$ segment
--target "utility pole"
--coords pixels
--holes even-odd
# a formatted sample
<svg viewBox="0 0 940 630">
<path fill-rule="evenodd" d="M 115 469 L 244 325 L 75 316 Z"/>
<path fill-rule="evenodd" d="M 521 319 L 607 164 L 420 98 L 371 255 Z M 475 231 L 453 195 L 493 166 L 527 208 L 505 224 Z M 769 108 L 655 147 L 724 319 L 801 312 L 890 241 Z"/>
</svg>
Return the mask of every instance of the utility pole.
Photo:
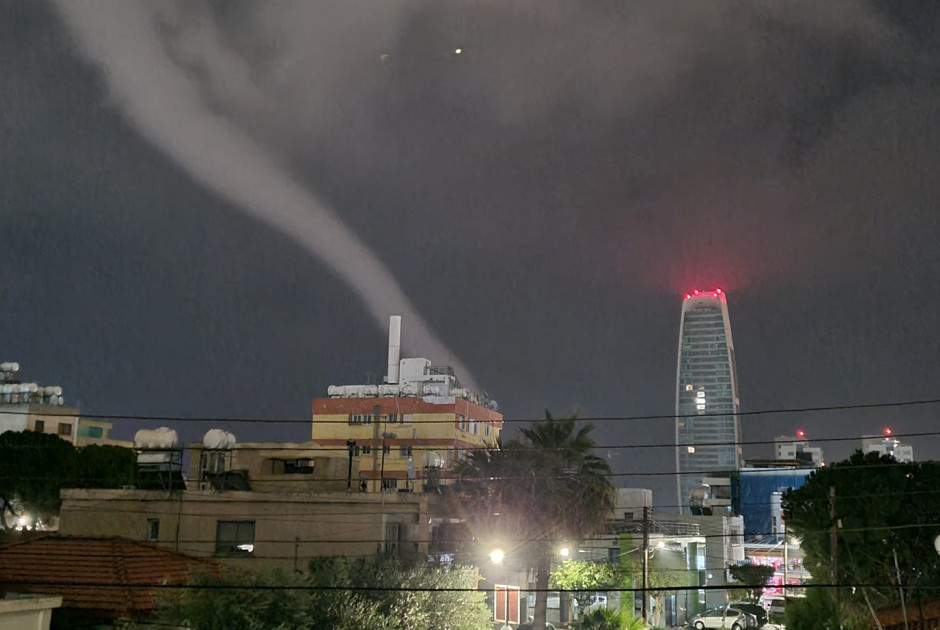
<svg viewBox="0 0 940 630">
<path fill-rule="evenodd" d="M 829 486 L 829 514 L 831 522 L 830 533 L 830 553 L 831 575 L 830 580 L 833 590 L 833 597 L 836 609 L 838 612 L 839 594 L 838 584 L 839 580 L 838 565 L 838 521 L 836 511 L 836 491 L 835 486 Z"/>
<path fill-rule="evenodd" d="M 783 554 L 784 562 L 783 591 L 784 598 L 785 600 L 788 592 L 789 575 L 788 574 L 789 557 L 788 548 L 789 544 L 788 535 L 788 531 L 786 523 L 784 523 L 784 556 Z"/>
<path fill-rule="evenodd" d="M 904 593 L 897 555 L 896 549 L 892 548 L 893 557 L 898 583 L 898 588 L 903 617 L 905 628 L 905 630 L 909 630 L 909 624 Z"/>
<path fill-rule="evenodd" d="M 351 491 L 352 466 L 355 448 L 356 448 L 356 442 L 353 440 L 347 440 L 348 460 L 347 492 L 350 493 Z"/>
<path fill-rule="evenodd" d="M 378 458 L 379 432 L 380 431 L 379 422 L 380 407 L 376 405 L 373 409 L 373 429 L 372 452 L 372 468 L 373 492 L 380 491 L 381 487 L 381 480 L 377 480 L 379 464 Z"/>
<path fill-rule="evenodd" d="M 645 623 L 648 619 L 649 562 L 650 526 L 650 507 L 644 505 L 643 510 L 643 519 L 642 523 L 643 531 L 643 540 L 642 545 L 643 549 L 642 562 L 642 618 Z"/>
</svg>

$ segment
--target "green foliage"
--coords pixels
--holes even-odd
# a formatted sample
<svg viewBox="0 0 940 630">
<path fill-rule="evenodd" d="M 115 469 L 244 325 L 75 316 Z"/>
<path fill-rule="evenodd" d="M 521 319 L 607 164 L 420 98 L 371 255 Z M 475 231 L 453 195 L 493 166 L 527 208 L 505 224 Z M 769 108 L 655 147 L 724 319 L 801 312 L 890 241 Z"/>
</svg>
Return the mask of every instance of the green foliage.
<svg viewBox="0 0 940 630">
<path fill-rule="evenodd" d="M 758 565 L 746 563 L 747 564 L 734 564 L 729 566 L 729 572 L 733 580 L 746 586 L 747 596 L 750 600 L 755 600 L 759 598 L 768 580 L 774 575 L 775 569 L 770 566 Z"/>
<path fill-rule="evenodd" d="M 8 431 L 0 434 L 0 530 L 14 525 L 18 513 L 28 513 L 32 518 L 47 521 L 58 514 L 60 503 L 59 494 L 61 489 L 71 487 L 96 488 L 113 488 L 133 484 L 136 472 L 135 456 L 132 449 L 114 446 L 89 446 L 79 449 L 56 435 L 27 431 L 20 432 Z"/>
<path fill-rule="evenodd" d="M 75 477 L 75 450 L 73 445 L 55 435 L 35 432 L 20 432 L 8 431 L 0 434 L 0 529 L 15 526 L 16 515 L 13 505 L 18 505 L 18 511 L 28 512 L 34 519 L 48 520 L 57 514 L 60 503 L 59 489 L 72 485 Z"/>
<path fill-rule="evenodd" d="M 259 573 L 229 571 L 220 576 L 205 574 L 195 576 L 191 584 L 196 587 L 165 597 L 155 618 L 158 623 L 188 627 L 200 630 L 322 629 L 351 630 L 434 628 L 449 630 L 488 630 L 490 613 L 483 602 L 483 593 L 465 591 L 474 587 L 473 569 L 461 567 L 450 570 L 428 568 L 420 566 L 406 567 L 385 558 L 350 563 L 342 558 L 324 558 L 312 561 L 307 575 L 277 570 Z"/>
<path fill-rule="evenodd" d="M 520 438 L 488 448 L 472 450 L 466 460 L 457 464 L 453 471 L 462 478 L 454 491 L 480 539 L 496 542 L 500 540 L 524 540 L 530 542 L 513 552 L 516 557 L 526 556 L 535 569 L 537 592 L 534 619 L 537 624 L 544 623 L 553 542 L 562 539 L 581 539 L 597 532 L 613 507 L 613 490 L 608 462 L 590 452 L 597 446 L 592 437 L 593 425 L 577 426 L 577 417 L 556 419 L 546 411 L 546 420 L 520 430 Z"/>
<path fill-rule="evenodd" d="M 801 537 L 805 566 L 818 584 L 828 584 L 832 581 L 830 539 L 831 526 L 841 523 L 837 539 L 838 568 L 837 583 L 843 586 L 837 594 L 831 589 L 823 589 L 833 601 L 836 595 L 843 609 L 838 612 L 840 618 L 871 618 L 865 599 L 866 595 L 875 609 L 888 605 L 898 605 L 897 577 L 894 562 L 896 552 L 902 581 L 909 599 L 937 596 L 940 582 L 940 558 L 933 550 L 934 527 L 928 525 L 940 522 L 940 496 L 935 493 L 940 484 L 940 465 L 933 462 L 901 464 L 890 457 L 856 452 L 848 460 L 814 471 L 801 488 L 785 493 L 783 505 L 786 521 L 791 532 Z M 835 518 L 830 516 L 830 487 L 835 489 Z M 869 584 L 877 587 L 850 589 L 851 584 Z"/>
<path fill-rule="evenodd" d="M 575 560 L 566 560 L 550 575 L 549 586 L 554 589 L 570 591 L 581 608 L 587 606 L 592 593 L 599 590 L 604 590 L 616 587 L 620 578 L 618 567 L 606 562 L 595 562 Z"/>
<path fill-rule="evenodd" d="M 630 614 L 625 611 L 616 611 L 612 609 L 604 608 L 600 608 L 585 613 L 577 627 L 581 630 L 642 630 L 647 627 L 643 620 L 634 618 Z"/>
<path fill-rule="evenodd" d="M 135 484 L 136 474 L 136 457 L 133 449 L 111 445 L 89 445 L 77 450 L 76 463 L 76 479 L 78 487 L 87 488 L 118 488 Z"/>
<path fill-rule="evenodd" d="M 664 598 L 671 593 L 673 589 L 684 586 L 690 586 L 694 575 L 685 566 L 685 562 L 682 554 L 663 550 L 657 550 L 651 554 L 647 574 L 648 595 L 655 600 L 654 618 L 650 620 L 652 627 L 658 627 L 664 603 Z M 632 552 L 621 553 L 621 569 L 625 586 L 639 588 L 643 585 L 641 551 L 636 549 Z M 632 537 L 624 537 L 621 542 L 621 549 L 628 544 Z"/>
<path fill-rule="evenodd" d="M 787 630 L 867 630 L 874 627 L 873 620 L 868 610 L 854 605 L 850 602 L 842 602 L 837 612 L 834 600 L 828 590 L 823 588 L 810 588 L 805 598 L 792 598 L 788 601 L 783 619 L 771 619 L 772 622 L 785 623 Z"/>
</svg>

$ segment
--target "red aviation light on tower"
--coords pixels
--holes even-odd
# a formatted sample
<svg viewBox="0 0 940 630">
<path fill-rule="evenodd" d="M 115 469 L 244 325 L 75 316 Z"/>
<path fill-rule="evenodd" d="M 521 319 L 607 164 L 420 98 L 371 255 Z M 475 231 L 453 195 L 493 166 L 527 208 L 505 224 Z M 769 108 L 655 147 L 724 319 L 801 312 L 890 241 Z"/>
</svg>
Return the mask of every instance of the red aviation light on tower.
<svg viewBox="0 0 940 630">
<path fill-rule="evenodd" d="M 883 432 L 885 436 L 889 436 L 892 435 L 892 431 L 890 428 L 886 427 Z"/>
<path fill-rule="evenodd" d="M 797 430 L 796 435 L 799 438 L 804 438 L 805 436 L 805 432 L 802 430 Z"/>
</svg>

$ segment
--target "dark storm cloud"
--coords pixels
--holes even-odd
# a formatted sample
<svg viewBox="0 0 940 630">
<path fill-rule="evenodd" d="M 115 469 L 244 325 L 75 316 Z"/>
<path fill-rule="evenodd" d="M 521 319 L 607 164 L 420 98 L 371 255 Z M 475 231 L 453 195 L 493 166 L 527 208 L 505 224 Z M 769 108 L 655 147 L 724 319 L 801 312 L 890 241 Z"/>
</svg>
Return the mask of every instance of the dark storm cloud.
<svg viewBox="0 0 940 630">
<path fill-rule="evenodd" d="M 679 295 L 692 286 L 728 286 L 744 408 L 753 409 L 935 397 L 937 281 L 940 276 L 937 218 L 940 100 L 933 76 L 939 53 L 930 33 L 938 18 L 930 3 L 839 1 L 674 2 L 167 3 L 140 5 L 164 56 L 192 89 L 192 99 L 288 169 L 292 177 L 323 200 L 384 263 L 440 337 L 465 361 L 510 417 L 536 416 L 543 407 L 606 415 L 669 413 L 673 406 Z M 0 151 L 5 177 L 1 238 L 17 237 L 3 253 L 4 311 L 5 351 L 46 380 L 60 378 L 91 407 L 139 412 L 304 416 L 326 386 L 384 369 L 383 340 L 356 298 L 303 250 L 241 215 L 235 207 L 150 148 L 121 114 L 126 104 L 95 65 L 84 63 L 53 12 L 13 5 L 0 73 L 5 127 L 11 138 Z M 765 439 L 800 426 L 819 438 L 874 432 L 890 420 L 898 431 L 927 426 L 936 413 L 927 409 L 802 417 L 746 418 L 744 439 Z M 599 435 L 606 444 L 671 442 L 671 422 L 603 423 Z M 672 452 L 611 450 L 612 462 L 620 472 L 671 470 Z M 227 165 L 231 150 L 209 143 L 203 149 Z M 140 43 L 128 38 L 128 56 L 141 53 Z M 830 444 L 829 459 L 853 445 Z"/>
</svg>

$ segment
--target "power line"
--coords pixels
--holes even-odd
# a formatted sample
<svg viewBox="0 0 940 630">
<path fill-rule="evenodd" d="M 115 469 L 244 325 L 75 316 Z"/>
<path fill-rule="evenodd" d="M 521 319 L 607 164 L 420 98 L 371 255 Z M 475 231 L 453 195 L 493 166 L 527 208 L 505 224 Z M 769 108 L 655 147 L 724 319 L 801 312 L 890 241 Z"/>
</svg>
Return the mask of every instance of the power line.
<svg viewBox="0 0 940 630">
<path fill-rule="evenodd" d="M 873 403 L 832 405 L 795 408 L 742 411 L 735 413 L 707 413 L 691 415 L 665 414 L 623 416 L 598 416 L 578 417 L 579 422 L 631 421 L 688 418 L 693 419 L 715 417 L 770 415 L 797 413 L 807 413 L 931 405 L 940 404 L 940 398 L 930 399 L 907 400 Z M 274 424 L 348 424 L 347 420 L 314 420 L 310 418 L 261 418 L 210 416 L 134 415 L 130 414 L 93 414 L 71 413 L 64 410 L 43 410 L 42 415 L 52 417 L 77 417 L 93 420 L 119 420 L 166 422 L 212 422 Z M 524 418 L 508 419 L 501 419 L 503 424 L 544 422 L 545 418 Z M 440 420 L 421 420 L 422 424 L 452 423 L 451 418 Z M 0 409 L 0 414 L 9 414 L 22 415 L 22 411 L 6 410 Z M 395 396 L 380 400 L 396 400 Z M 482 424 L 487 421 L 476 420 Z"/>
</svg>

